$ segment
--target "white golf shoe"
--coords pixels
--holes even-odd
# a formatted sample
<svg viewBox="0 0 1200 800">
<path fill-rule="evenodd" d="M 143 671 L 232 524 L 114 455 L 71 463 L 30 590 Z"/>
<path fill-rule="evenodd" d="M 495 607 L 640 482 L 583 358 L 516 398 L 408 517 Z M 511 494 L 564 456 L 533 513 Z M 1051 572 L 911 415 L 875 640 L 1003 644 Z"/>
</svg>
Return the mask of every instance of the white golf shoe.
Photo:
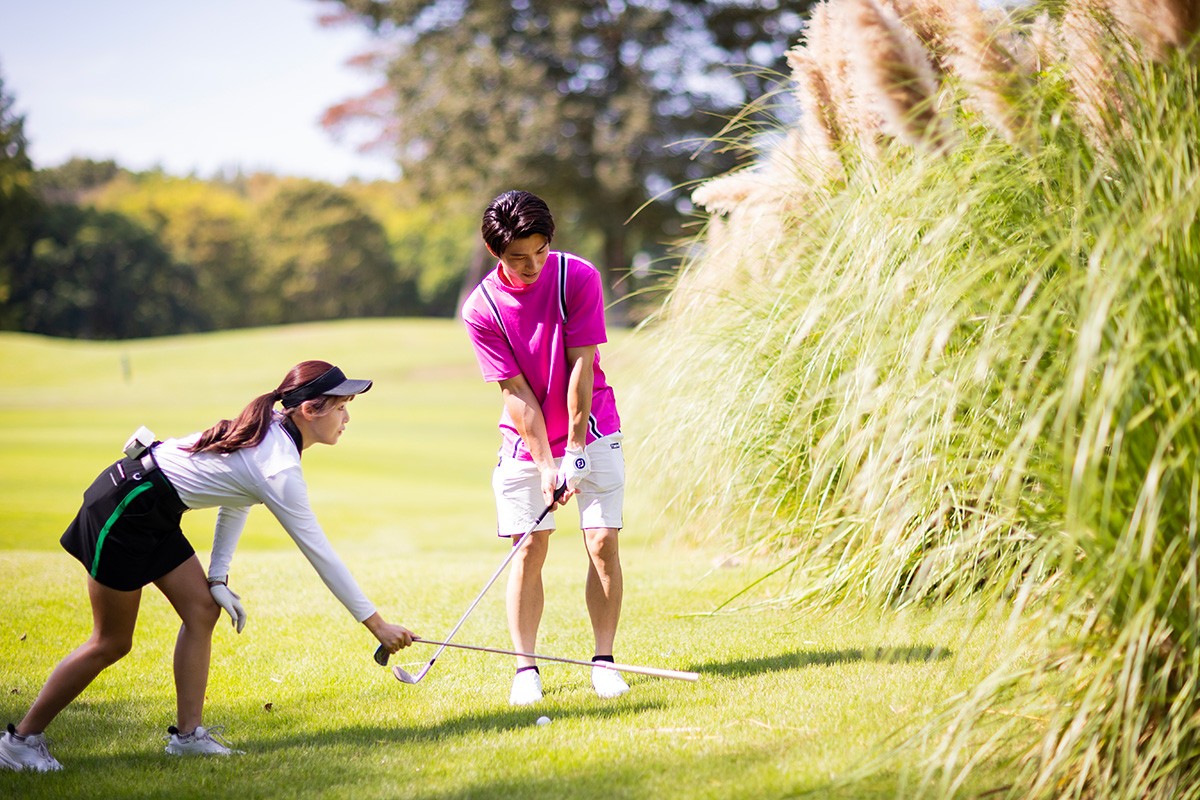
<svg viewBox="0 0 1200 800">
<path fill-rule="evenodd" d="M 510 705 L 519 706 L 529 705 L 543 700 L 542 685 L 540 675 L 535 669 L 528 669 L 517 672 L 513 682 L 509 700 Z"/>
<path fill-rule="evenodd" d="M 0 739 L 0 768 L 15 771 L 30 770 L 45 772 L 63 770 L 62 765 L 49 753 L 47 740 L 44 734 L 28 735 L 18 740 L 14 725 L 9 724 L 7 731 Z"/>
<path fill-rule="evenodd" d="M 199 725 L 191 734 L 182 734 L 172 725 L 169 729 L 168 743 L 165 750 L 168 754 L 177 755 L 219 755 L 224 756 L 242 754 L 243 751 L 232 749 L 229 745 L 220 735 L 221 727 L 206 728 Z"/>
<path fill-rule="evenodd" d="M 598 696 L 607 699 L 616 698 L 628 692 L 630 688 L 618 671 L 601 666 L 593 666 L 591 673 L 592 684 Z"/>
</svg>

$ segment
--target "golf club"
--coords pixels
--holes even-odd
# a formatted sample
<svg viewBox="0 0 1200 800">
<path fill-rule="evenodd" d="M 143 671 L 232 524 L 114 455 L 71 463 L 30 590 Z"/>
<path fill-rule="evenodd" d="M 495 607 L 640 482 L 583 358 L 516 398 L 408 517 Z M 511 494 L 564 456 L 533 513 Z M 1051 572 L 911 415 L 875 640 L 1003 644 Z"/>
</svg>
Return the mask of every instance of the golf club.
<svg viewBox="0 0 1200 800">
<path fill-rule="evenodd" d="M 482 599 L 484 595 L 508 565 L 524 542 L 561 498 L 566 489 L 566 482 L 555 491 L 552 500 L 511 547 L 509 553 L 446 637 L 444 642 L 433 642 L 433 640 L 421 640 L 439 644 L 439 648 L 415 676 L 408 675 L 407 683 L 417 683 L 427 674 L 450 641 Z M 390 654 L 382 644 L 375 651 L 374 660 L 382 666 L 386 666 Z"/>
<path fill-rule="evenodd" d="M 591 667 L 599 667 L 611 670 L 693 682 L 699 679 L 698 673 L 649 667 L 601 662 L 585 661 L 496 648 L 432 640 L 414 637 L 414 643 L 437 645 L 441 648 L 449 647 L 512 656 L 522 656 L 542 660 Z M 404 683 L 413 684 L 420 680 L 420 676 L 413 676 L 399 666 L 395 666 L 392 671 L 396 678 Z M 386 665 L 386 653 L 382 664 Z"/>
</svg>

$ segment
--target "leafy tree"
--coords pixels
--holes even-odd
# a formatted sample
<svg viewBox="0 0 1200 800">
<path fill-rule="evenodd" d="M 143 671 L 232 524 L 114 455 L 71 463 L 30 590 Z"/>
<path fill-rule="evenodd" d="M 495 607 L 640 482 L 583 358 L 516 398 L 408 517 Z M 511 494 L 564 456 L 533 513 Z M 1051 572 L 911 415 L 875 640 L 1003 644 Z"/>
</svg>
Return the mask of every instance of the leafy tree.
<svg viewBox="0 0 1200 800">
<path fill-rule="evenodd" d="M 197 302 L 203 305 L 213 326 L 224 329 L 255 323 L 253 304 L 249 295 L 251 278 L 258 266 L 249 229 L 250 206 L 244 199 L 222 185 L 191 178 L 175 178 L 155 172 L 134 177 L 127 174 L 109 184 L 93 198 L 98 207 L 118 211 L 136 220 L 154 233 L 175 261 L 190 265 L 197 279 Z"/>
<path fill-rule="evenodd" d="M 368 184 L 349 184 L 344 188 L 356 197 L 384 228 L 399 280 L 414 283 L 419 314 L 451 317 L 457 312 L 459 292 L 477 245 L 479 219 L 476 211 L 464 198 L 447 195 L 422 202 L 407 182 L 373 182 Z"/>
<path fill-rule="evenodd" d="M 379 142 L 393 148 L 405 175 L 429 194 L 466 190 L 478 202 L 506 188 L 529 188 L 546 197 L 564 221 L 599 230 L 604 242 L 599 267 L 625 270 L 633 249 L 661 239 L 687 184 L 731 167 L 734 155 L 717 147 L 687 156 L 720 131 L 749 98 L 760 98 L 769 79 L 763 68 L 782 69 L 784 52 L 795 41 L 810 0 L 748 3 L 741 0 L 581 0 L 567 4 L 550 0 L 339 0 L 348 17 L 363 20 L 387 38 L 388 55 L 377 59 L 386 69 L 387 89 L 329 109 L 324 122 L 335 130 L 351 123 L 371 122 L 381 127 Z M 649 203 L 630 223 L 626 220 L 645 203 Z"/>
<path fill-rule="evenodd" d="M 40 169 L 37 173 L 35 185 L 40 196 L 48 202 L 59 203 L 79 203 L 92 191 L 100 188 L 111 182 L 125 172 L 112 160 L 96 161 L 84 158 L 73 158 L 58 167 Z"/>
<path fill-rule="evenodd" d="M 121 214 L 68 205 L 51 206 L 33 230 L 30 257 L 14 276 L 11 299 L 20 330 L 50 335 L 83 338 L 129 338 L 201 330 L 210 326 L 202 303 L 196 303 L 196 280 L 191 268 L 174 262 L 152 233 Z"/>
<path fill-rule="evenodd" d="M 15 98 L 5 91 L 4 78 L 0 75 L 0 327 L 9 328 L 16 327 L 16 311 L 12 294 L 12 280 L 19 263 L 25 260 L 28 254 L 28 233 L 41 210 L 32 189 L 34 170 L 26 151 L 27 142 L 24 133 L 24 117 L 14 111 Z"/>
<path fill-rule="evenodd" d="M 275 195 L 258 210 L 257 235 L 261 248 L 261 267 L 252 277 L 260 323 L 273 323 L 382 315 L 410 311 L 417 307 L 413 283 L 396 275 L 383 229 L 348 192 L 324 183 L 300 180 L 283 182 Z"/>
</svg>

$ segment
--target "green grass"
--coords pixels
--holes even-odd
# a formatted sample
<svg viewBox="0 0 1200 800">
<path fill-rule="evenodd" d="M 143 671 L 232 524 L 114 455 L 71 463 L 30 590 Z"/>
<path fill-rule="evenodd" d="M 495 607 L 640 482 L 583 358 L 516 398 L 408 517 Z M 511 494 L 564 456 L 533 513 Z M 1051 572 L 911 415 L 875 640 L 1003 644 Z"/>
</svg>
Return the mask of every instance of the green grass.
<svg viewBox="0 0 1200 800">
<path fill-rule="evenodd" d="M 133 653 L 104 673 L 48 730 L 64 773 L 41 775 L 0 773 L 0 793 L 23 797 L 380 797 L 765 798 L 809 793 L 824 797 L 901 796 L 917 755 L 880 748 L 918 730 L 952 695 L 970 690 L 1000 654 L 1020 647 L 999 622 L 979 623 L 961 606 L 937 612 L 803 614 L 765 602 L 778 587 L 768 580 L 719 613 L 710 613 L 761 576 L 767 565 L 752 560 L 716 569 L 717 550 L 683 547 L 662 534 L 672 521 L 647 508 L 636 467 L 640 448 L 653 447 L 656 419 L 627 413 L 631 512 L 622 542 L 627 590 L 617 654 L 621 661 L 699 671 L 697 684 L 631 676 L 632 693 L 614 703 L 595 699 L 582 668 L 545 664 L 546 704 L 530 711 L 506 706 L 511 664 L 505 657 L 449 651 L 420 686 L 404 687 L 372 662 L 373 640 L 332 597 L 268 513 L 256 508 L 231 571 L 249 612 L 249 625 L 239 637 L 223 618 L 216 633 L 206 721 L 227 724 L 229 737 L 248 753 L 235 760 L 172 760 L 161 751 L 174 706 L 169 660 L 178 621 L 160 593 L 146 591 Z M 0 722 L 20 718 L 57 660 L 87 636 L 90 624 L 82 569 L 56 545 L 85 485 L 140 423 L 162 436 L 187 433 L 233 413 L 301 358 L 324 357 L 377 384 L 353 404 L 351 424 L 339 447 L 308 450 L 304 462 L 316 509 L 336 548 L 385 615 L 433 638 L 447 631 L 501 560 L 489 482 L 499 406 L 496 389 L 479 381 L 464 334 L 450 321 L 361 321 L 118 343 L 70 342 L 0 334 L 0 486 L 0 578 L 7 606 L 0 627 Z M 585 658 L 592 652 L 583 595 L 584 555 L 575 529 L 564 516 L 546 567 L 547 611 L 539 647 L 548 653 Z M 461 641 L 507 647 L 501 587 L 494 588 L 458 636 Z M 604 359 L 620 397 L 638 347 L 632 337 L 616 336 Z M 213 513 L 191 512 L 184 529 L 206 560 Z M 431 651 L 416 646 L 393 660 L 418 665 Z M 970 788 L 989 789 L 1004 777 L 984 774 Z M 543 712 L 554 719 L 548 727 L 533 725 Z M 133 368 L 127 383 L 120 364 L 124 356 Z"/>
</svg>

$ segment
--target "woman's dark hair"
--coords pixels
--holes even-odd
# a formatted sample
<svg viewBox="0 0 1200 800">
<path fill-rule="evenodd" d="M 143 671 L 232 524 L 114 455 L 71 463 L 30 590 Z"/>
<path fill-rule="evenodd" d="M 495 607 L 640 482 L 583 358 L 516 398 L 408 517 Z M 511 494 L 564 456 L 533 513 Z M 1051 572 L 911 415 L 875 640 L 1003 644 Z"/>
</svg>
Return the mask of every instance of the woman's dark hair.
<svg viewBox="0 0 1200 800">
<path fill-rule="evenodd" d="M 225 454 L 258 445 L 265 437 L 271 422 L 274 405 L 285 395 L 319 377 L 331 369 L 334 365 L 318 360 L 303 361 L 293 367 L 274 391 L 257 397 L 243 409 L 235 420 L 222 420 L 205 431 L 189 449 L 191 453 L 212 452 Z M 347 399 L 343 397 L 320 396 L 301 404 L 319 415 L 330 402 Z M 292 414 L 296 409 L 286 409 L 285 414 Z"/>
<path fill-rule="evenodd" d="M 483 214 L 481 229 L 482 238 L 492 253 L 498 257 L 502 255 L 512 241 L 538 234 L 545 236 L 548 242 L 552 241 L 555 228 L 553 217 L 545 201 L 530 192 L 515 190 L 510 190 L 494 198 Z"/>
</svg>

